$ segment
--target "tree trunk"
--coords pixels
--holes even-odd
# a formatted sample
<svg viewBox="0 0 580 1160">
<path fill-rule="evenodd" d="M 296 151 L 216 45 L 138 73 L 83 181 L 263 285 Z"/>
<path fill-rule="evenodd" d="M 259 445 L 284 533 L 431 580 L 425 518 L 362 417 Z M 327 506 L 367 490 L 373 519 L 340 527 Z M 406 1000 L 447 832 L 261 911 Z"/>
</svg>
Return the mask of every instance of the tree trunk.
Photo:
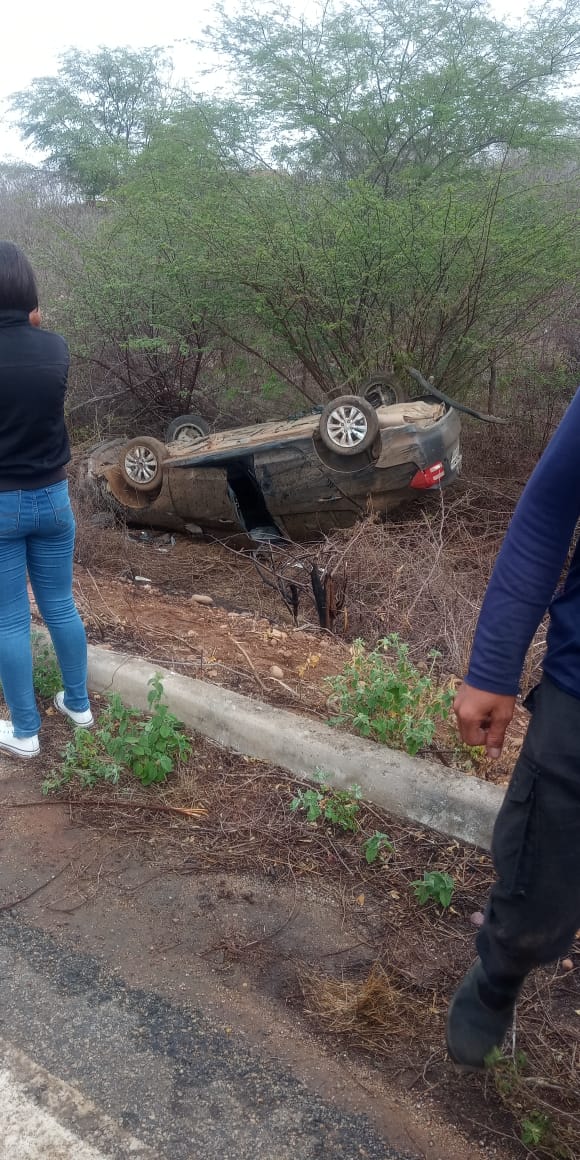
<svg viewBox="0 0 580 1160">
<path fill-rule="evenodd" d="M 490 358 L 489 368 L 490 374 L 488 388 L 488 414 L 492 415 L 496 414 L 497 394 L 498 381 L 497 364 L 495 357 Z"/>
</svg>

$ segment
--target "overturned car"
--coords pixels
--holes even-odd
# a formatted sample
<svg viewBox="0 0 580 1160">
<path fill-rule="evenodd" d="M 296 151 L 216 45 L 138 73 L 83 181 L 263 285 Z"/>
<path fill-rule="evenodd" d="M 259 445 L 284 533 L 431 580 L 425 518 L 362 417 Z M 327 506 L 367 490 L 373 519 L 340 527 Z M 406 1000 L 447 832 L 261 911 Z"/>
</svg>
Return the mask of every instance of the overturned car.
<svg viewBox="0 0 580 1160">
<path fill-rule="evenodd" d="M 455 479 L 461 467 L 460 418 L 455 405 L 438 391 L 407 402 L 389 402 L 382 391 L 362 395 L 345 395 L 331 401 L 321 412 L 292 419 L 212 433 L 198 416 L 182 416 L 170 425 L 165 442 L 146 436 L 125 440 L 111 440 L 92 451 L 87 473 L 134 524 L 225 537 L 242 533 L 255 541 L 268 539 L 309 540 L 352 524 L 369 510 L 383 515 L 419 494 L 445 487 Z"/>
</svg>

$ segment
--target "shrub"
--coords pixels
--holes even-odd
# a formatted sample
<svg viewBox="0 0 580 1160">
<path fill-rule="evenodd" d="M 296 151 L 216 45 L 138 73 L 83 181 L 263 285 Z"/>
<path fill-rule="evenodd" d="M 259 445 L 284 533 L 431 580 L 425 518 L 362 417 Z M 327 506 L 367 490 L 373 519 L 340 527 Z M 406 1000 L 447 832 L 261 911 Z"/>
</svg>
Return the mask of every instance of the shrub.
<svg viewBox="0 0 580 1160">
<path fill-rule="evenodd" d="M 362 640 L 356 640 L 351 649 L 351 659 L 341 674 L 328 680 L 338 704 L 338 716 L 333 719 L 335 724 L 346 724 L 362 736 L 404 750 L 412 755 L 425 748 L 432 742 L 438 720 L 444 720 L 449 716 L 454 696 L 452 688 L 439 688 L 434 673 L 439 653 L 429 653 L 430 665 L 423 673 L 409 660 L 409 649 L 395 633 L 379 641 L 378 647 L 369 653 Z"/>
<path fill-rule="evenodd" d="M 42 785 L 45 793 L 62 788 L 77 777 L 81 788 L 94 786 L 99 780 L 116 783 L 124 770 L 133 775 L 145 786 L 164 781 L 173 770 L 177 761 L 185 758 L 191 753 L 191 743 L 178 720 L 162 702 L 163 685 L 157 674 L 149 682 L 148 700 L 150 715 L 145 718 L 139 711 L 126 708 L 117 693 L 109 697 L 107 707 L 100 715 L 94 732 L 79 728 L 63 751 L 61 764 Z"/>
</svg>

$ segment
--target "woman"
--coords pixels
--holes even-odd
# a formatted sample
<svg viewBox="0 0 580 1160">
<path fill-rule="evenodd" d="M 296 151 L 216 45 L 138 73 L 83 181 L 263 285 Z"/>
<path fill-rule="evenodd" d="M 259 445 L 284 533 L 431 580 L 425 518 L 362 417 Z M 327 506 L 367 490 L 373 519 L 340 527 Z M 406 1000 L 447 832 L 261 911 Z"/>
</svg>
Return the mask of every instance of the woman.
<svg viewBox="0 0 580 1160">
<path fill-rule="evenodd" d="M 41 722 L 34 694 L 29 602 L 26 582 L 29 577 L 39 611 L 50 631 L 63 678 L 64 689 L 55 696 L 55 706 L 78 726 L 89 727 L 94 724 L 86 688 L 87 652 L 85 632 L 72 596 L 72 573 L 75 524 L 68 493 L 65 467 L 71 455 L 63 413 L 69 362 L 68 347 L 61 336 L 40 329 L 37 288 L 33 270 L 22 252 L 10 242 L 0 242 L 0 679 L 11 720 L 0 720 L 0 749 L 27 759 L 40 753 L 38 734 Z"/>
</svg>

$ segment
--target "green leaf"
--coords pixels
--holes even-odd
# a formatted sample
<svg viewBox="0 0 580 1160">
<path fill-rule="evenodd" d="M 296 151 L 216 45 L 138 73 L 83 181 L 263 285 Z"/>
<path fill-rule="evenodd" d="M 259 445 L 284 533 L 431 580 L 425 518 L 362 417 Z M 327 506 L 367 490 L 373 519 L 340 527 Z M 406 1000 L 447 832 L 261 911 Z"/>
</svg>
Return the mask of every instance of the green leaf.
<svg viewBox="0 0 580 1160">
<path fill-rule="evenodd" d="M 368 864 L 372 864 L 376 862 L 380 854 L 394 851 L 394 845 L 388 836 L 384 833 L 376 831 L 372 836 L 366 839 L 363 843 L 363 851 Z"/>
<path fill-rule="evenodd" d="M 424 905 L 430 901 L 434 901 L 445 909 L 450 906 L 455 886 L 453 878 L 445 872 L 425 871 L 422 880 L 412 881 L 411 886 L 420 905 Z"/>
<path fill-rule="evenodd" d="M 550 1118 L 544 1114 L 538 1112 L 534 1112 L 522 1121 L 521 1130 L 521 1139 L 523 1144 L 528 1147 L 536 1147 L 543 1143 L 550 1126 Z"/>
</svg>

